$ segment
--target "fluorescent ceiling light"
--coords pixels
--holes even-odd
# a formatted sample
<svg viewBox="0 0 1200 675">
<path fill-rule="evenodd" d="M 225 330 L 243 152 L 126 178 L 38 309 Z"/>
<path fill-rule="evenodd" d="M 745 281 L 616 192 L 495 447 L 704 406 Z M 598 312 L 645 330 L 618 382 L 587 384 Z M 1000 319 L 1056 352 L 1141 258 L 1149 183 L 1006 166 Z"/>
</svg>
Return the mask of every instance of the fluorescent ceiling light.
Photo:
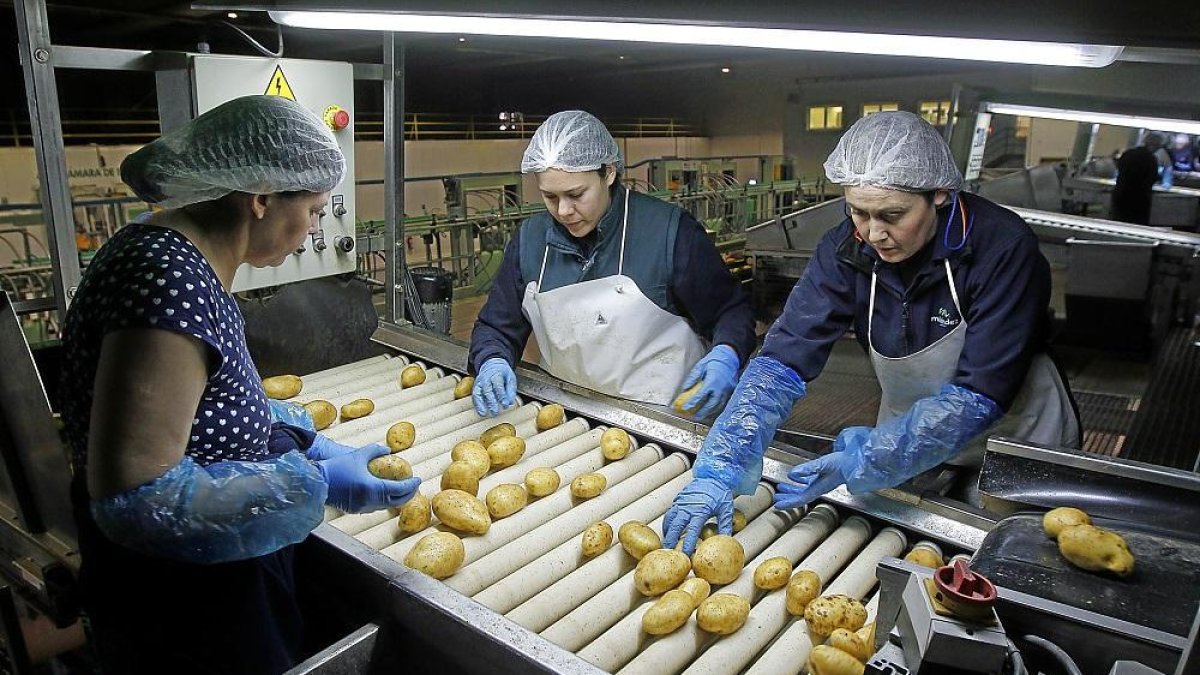
<svg viewBox="0 0 1200 675">
<path fill-rule="evenodd" d="M 988 102 L 981 107 L 987 112 L 1041 118 L 1093 123 L 1179 133 L 1200 134 L 1200 121 L 1187 120 L 1072 110 Z"/>
<path fill-rule="evenodd" d="M 1120 55 L 1123 47 L 1115 46 L 886 34 L 621 21 L 572 20 L 338 11 L 270 11 L 271 18 L 281 24 L 304 28 L 459 34 L 578 39 L 774 49 L 884 55 L 1097 68 L 1109 65 Z"/>
</svg>

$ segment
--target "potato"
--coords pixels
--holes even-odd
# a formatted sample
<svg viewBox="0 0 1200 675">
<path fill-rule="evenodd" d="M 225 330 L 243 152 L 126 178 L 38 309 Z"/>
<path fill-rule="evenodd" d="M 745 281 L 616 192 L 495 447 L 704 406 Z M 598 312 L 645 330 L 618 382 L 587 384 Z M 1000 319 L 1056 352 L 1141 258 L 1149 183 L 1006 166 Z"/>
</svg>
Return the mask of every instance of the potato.
<svg viewBox="0 0 1200 675">
<path fill-rule="evenodd" d="M 582 554 L 586 557 L 593 557 L 605 551 L 611 546 L 613 539 L 613 529 L 607 522 L 601 521 L 589 525 L 582 534 L 581 541 Z"/>
<path fill-rule="evenodd" d="M 786 606 L 789 613 L 795 616 L 803 616 L 806 608 L 809 603 L 819 596 L 822 588 L 820 577 L 813 570 L 801 570 L 793 575 L 788 583 L 786 593 Z"/>
<path fill-rule="evenodd" d="M 588 499 L 593 498 L 601 494 L 606 487 L 607 483 L 605 475 L 594 473 L 579 475 L 571 481 L 570 488 L 571 493 L 575 498 L 582 499 Z"/>
<path fill-rule="evenodd" d="M 341 419 L 344 421 L 356 419 L 364 417 L 372 413 L 375 407 L 373 401 L 364 398 L 362 399 L 357 399 L 346 404 L 341 407 Z"/>
<path fill-rule="evenodd" d="M 435 516 L 449 528 L 473 534 L 485 534 L 490 527 L 491 519 L 487 508 L 482 501 L 473 495 L 460 490 L 450 489 L 438 493 L 432 501 L 432 508 Z"/>
<path fill-rule="evenodd" d="M 393 480 L 403 480 L 412 477 L 412 470 L 409 462 L 398 455 L 389 454 L 369 460 L 368 469 L 371 474 L 379 478 Z"/>
<path fill-rule="evenodd" d="M 829 640 L 830 646 L 849 654 L 864 664 L 874 653 L 875 623 L 874 622 L 864 626 L 857 631 L 852 631 L 842 628 L 835 629 L 831 634 Z"/>
<path fill-rule="evenodd" d="M 731 536 L 725 535 L 717 535 L 701 541 L 692 557 L 692 566 L 697 576 L 713 584 L 727 584 L 739 577 L 745 562 L 745 553 L 742 544 Z"/>
<path fill-rule="evenodd" d="M 639 561 L 634 574 L 635 587 L 644 596 L 658 596 L 679 585 L 691 570 L 690 561 L 686 555 L 679 551 L 668 549 L 656 549 L 648 553 Z"/>
<path fill-rule="evenodd" d="M 426 382 L 426 371 L 419 365 L 413 364 L 407 366 L 401 371 L 399 380 L 402 388 L 408 388 L 417 386 Z"/>
<path fill-rule="evenodd" d="M 740 596 L 728 593 L 719 593 L 711 596 L 701 603 L 697 610 L 697 624 L 704 631 L 720 635 L 727 635 L 737 631 L 745 622 L 750 611 L 750 605 L 748 601 Z"/>
<path fill-rule="evenodd" d="M 1123 538 L 1116 533 L 1087 524 L 1081 524 L 1062 529 L 1057 538 L 1060 552 L 1070 563 L 1082 569 L 1093 571 L 1106 571 L 1122 577 L 1127 577 L 1133 573 L 1135 560 Z"/>
<path fill-rule="evenodd" d="M 609 460 L 618 460 L 623 458 L 628 455 L 632 444 L 630 437 L 623 429 L 617 428 L 609 428 L 601 435 L 600 445 L 603 456 Z"/>
<path fill-rule="evenodd" d="M 499 437 L 487 446 L 487 452 L 489 456 L 490 465 L 492 469 L 502 469 L 513 465 L 521 459 L 526 449 L 526 444 L 523 438 L 513 436 Z"/>
<path fill-rule="evenodd" d="M 621 526 L 618 531 L 618 538 L 625 551 L 639 561 L 649 552 L 661 548 L 662 542 L 657 532 L 648 526 L 637 521 L 628 521 Z"/>
<path fill-rule="evenodd" d="M 459 380 L 454 388 L 453 395 L 456 400 L 464 398 L 472 394 L 475 381 L 475 378 L 471 376 L 466 376 Z"/>
<path fill-rule="evenodd" d="M 526 506 L 529 498 L 523 487 L 519 485 L 509 483 L 495 486 L 485 495 L 485 503 L 493 520 L 501 519 L 516 513 Z"/>
<path fill-rule="evenodd" d="M 479 442 L 486 447 L 490 445 L 493 441 L 501 437 L 516 436 L 516 431 L 514 426 L 509 423 L 500 423 L 485 430 L 479 437 Z"/>
<path fill-rule="evenodd" d="M 696 607 L 707 598 L 708 598 L 711 592 L 711 585 L 706 581 L 698 577 L 691 577 L 686 579 L 680 585 L 678 589 L 688 592 L 693 597 L 693 607 Z"/>
<path fill-rule="evenodd" d="M 918 542 L 903 559 L 906 561 L 919 565 L 935 569 L 944 565 L 944 560 L 940 549 L 930 542 Z"/>
<path fill-rule="evenodd" d="M 451 452 L 452 461 L 463 461 L 471 465 L 475 470 L 477 477 L 481 477 L 487 473 L 491 467 L 490 455 L 482 444 L 475 440 L 465 440 L 455 445 Z"/>
<path fill-rule="evenodd" d="M 281 375 L 263 379 L 262 384 L 268 398 L 280 400 L 292 398 L 300 393 L 303 387 L 302 381 L 300 377 L 293 375 Z"/>
<path fill-rule="evenodd" d="M 816 645 L 810 653 L 808 663 L 808 672 L 812 675 L 862 675 L 865 671 L 864 663 L 858 660 L 855 656 L 835 647 L 826 645 Z"/>
<path fill-rule="evenodd" d="M 1079 509 L 1068 507 L 1060 507 L 1048 511 L 1043 517 L 1043 528 L 1048 537 L 1055 538 L 1066 528 L 1076 525 L 1091 525 L 1091 520 L 1087 513 Z"/>
<path fill-rule="evenodd" d="M 775 590 L 788 585 L 792 572 L 792 564 L 788 558 L 780 556 L 768 559 L 759 564 L 754 572 L 753 579 L 756 587 L 765 590 Z"/>
<path fill-rule="evenodd" d="M 827 636 L 837 628 L 845 628 L 849 630 L 857 630 L 865 624 L 867 616 L 867 611 L 860 601 L 845 595 L 829 595 L 819 597 L 808 603 L 803 615 L 810 631 L 819 636 Z"/>
<path fill-rule="evenodd" d="M 388 430 L 386 436 L 386 442 L 389 448 L 393 452 L 397 452 L 405 450 L 409 448 L 413 445 L 415 438 L 415 427 L 411 422 L 401 421 L 391 426 Z"/>
<path fill-rule="evenodd" d="M 695 608 L 693 596 L 685 591 L 677 589 L 669 591 L 656 601 L 643 616 L 642 625 L 644 632 L 650 635 L 663 635 L 671 633 L 684 625 Z"/>
<path fill-rule="evenodd" d="M 746 527 L 747 521 L 745 514 L 738 509 L 735 509 L 733 519 L 733 533 L 736 534 Z M 711 522 L 704 525 L 700 534 L 700 539 L 703 540 L 718 534 L 718 527 L 716 523 Z"/>
<path fill-rule="evenodd" d="M 412 534 L 423 530 L 429 526 L 432 520 L 430 500 L 418 490 L 413 497 L 399 509 L 398 518 L 398 528 L 402 534 Z"/>
<path fill-rule="evenodd" d="M 561 482 L 559 474 L 553 469 L 545 467 L 541 467 L 530 470 L 525 476 L 524 481 L 528 494 L 532 497 L 538 498 L 546 496 L 557 490 Z"/>
<path fill-rule="evenodd" d="M 451 463 L 441 476 L 440 486 L 442 490 L 460 490 L 478 496 L 479 478 L 476 467 L 469 462 L 460 460 Z"/>
<path fill-rule="evenodd" d="M 465 561 L 465 549 L 461 540 L 456 535 L 446 532 L 434 532 L 420 539 L 404 558 L 404 564 L 408 567 L 428 575 L 436 579 L 443 579 L 455 573 Z"/>
<path fill-rule="evenodd" d="M 698 408 L 689 410 L 684 407 L 685 403 L 700 390 L 704 383 L 702 380 L 678 395 L 673 403 L 673 408 L 677 413 L 688 416 L 691 416 Z"/>
<path fill-rule="evenodd" d="M 337 409 L 331 402 L 318 399 L 305 404 L 303 406 L 309 413 L 313 420 L 315 431 L 321 431 L 327 428 L 336 420 L 338 413 Z"/>
<path fill-rule="evenodd" d="M 565 411 L 562 405 L 556 404 L 550 404 L 541 408 L 537 413 L 535 422 L 537 431 L 545 431 L 559 426 L 565 420 Z"/>
</svg>

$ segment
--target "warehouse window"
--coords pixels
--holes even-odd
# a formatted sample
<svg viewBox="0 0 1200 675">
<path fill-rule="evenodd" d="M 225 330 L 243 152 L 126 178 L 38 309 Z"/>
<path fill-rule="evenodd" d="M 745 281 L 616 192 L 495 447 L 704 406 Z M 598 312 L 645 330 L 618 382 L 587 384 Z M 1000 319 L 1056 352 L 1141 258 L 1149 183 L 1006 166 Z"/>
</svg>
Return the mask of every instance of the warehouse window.
<svg viewBox="0 0 1200 675">
<path fill-rule="evenodd" d="M 885 103 L 870 103 L 862 105 L 862 117 L 866 117 L 874 113 L 886 111 L 895 111 L 899 110 L 899 103 L 895 102 L 887 102 Z"/>
<path fill-rule="evenodd" d="M 932 125 L 937 126 L 945 126 L 948 122 L 951 102 L 947 100 L 939 101 L 922 101 L 920 104 L 920 113 L 923 118 Z"/>
<path fill-rule="evenodd" d="M 843 106 L 813 106 L 808 108 L 808 130 L 836 130 L 842 128 L 842 124 Z"/>
</svg>

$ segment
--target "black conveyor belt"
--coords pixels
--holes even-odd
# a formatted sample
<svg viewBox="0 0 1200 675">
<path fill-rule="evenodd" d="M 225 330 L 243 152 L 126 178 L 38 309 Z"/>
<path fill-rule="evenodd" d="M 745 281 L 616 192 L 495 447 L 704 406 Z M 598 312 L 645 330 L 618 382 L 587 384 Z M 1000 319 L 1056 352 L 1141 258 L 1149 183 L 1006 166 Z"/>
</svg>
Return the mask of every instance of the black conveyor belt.
<svg viewBox="0 0 1200 675">
<path fill-rule="evenodd" d="M 1190 328 L 1176 328 L 1169 333 L 1156 358 L 1148 386 L 1122 456 L 1129 459 L 1186 470 L 1195 470 L 1200 444 L 1200 354 L 1200 347 L 1195 344 L 1200 337 Z"/>
</svg>

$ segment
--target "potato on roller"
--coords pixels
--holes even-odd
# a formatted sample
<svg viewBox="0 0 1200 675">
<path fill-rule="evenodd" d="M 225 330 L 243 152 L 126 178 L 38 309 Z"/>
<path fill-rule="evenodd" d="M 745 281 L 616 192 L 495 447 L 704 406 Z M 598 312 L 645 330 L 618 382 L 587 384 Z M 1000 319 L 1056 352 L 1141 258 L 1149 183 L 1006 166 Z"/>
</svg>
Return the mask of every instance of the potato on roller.
<svg viewBox="0 0 1200 675">
<path fill-rule="evenodd" d="M 538 498 L 546 496 L 556 491 L 560 485 L 561 479 L 558 473 L 553 469 L 545 467 L 540 467 L 530 470 L 525 476 L 524 481 L 527 492 L 531 497 Z"/>
<path fill-rule="evenodd" d="M 703 579 L 696 577 L 689 577 L 677 588 L 687 592 L 693 597 L 693 606 L 695 607 L 709 597 L 711 592 L 711 587 L 709 583 Z"/>
<path fill-rule="evenodd" d="M 1043 517 L 1043 528 L 1048 537 L 1055 538 L 1066 528 L 1076 525 L 1091 525 L 1091 520 L 1087 513 L 1079 509 L 1068 507 L 1060 507 L 1049 510 Z"/>
<path fill-rule="evenodd" d="M 717 535 L 701 541 L 692 557 L 692 567 L 696 576 L 718 585 L 730 583 L 740 575 L 745 561 L 745 553 L 742 544 L 731 536 L 725 535 Z"/>
<path fill-rule="evenodd" d="M 398 455 L 390 454 L 372 459 L 368 463 L 368 469 L 371 474 L 379 478 L 393 480 L 403 480 L 412 477 L 412 470 L 409 462 Z"/>
<path fill-rule="evenodd" d="M 750 605 L 748 601 L 740 596 L 728 593 L 719 593 L 711 596 L 701 603 L 697 610 L 697 624 L 702 630 L 719 635 L 727 635 L 737 631 L 744 625 L 750 611 Z"/>
<path fill-rule="evenodd" d="M 421 572 L 436 579 L 443 579 L 452 575 L 460 568 L 465 559 L 465 549 L 460 538 L 449 532 L 434 532 L 420 539 L 404 558 L 404 563 L 407 567 Z"/>
<path fill-rule="evenodd" d="M 835 647 L 827 645 L 816 645 L 810 653 L 808 663 L 808 672 L 812 675 L 862 675 L 865 671 L 864 663 L 859 661 L 855 656 Z"/>
<path fill-rule="evenodd" d="M 491 461 L 490 456 L 485 446 L 475 440 L 464 440 L 454 446 L 451 452 L 452 461 L 463 461 L 471 465 L 474 469 L 477 477 L 482 477 L 491 469 Z"/>
<path fill-rule="evenodd" d="M 607 478 L 602 474 L 592 473 L 578 476 L 571 481 L 570 488 L 571 493 L 575 498 L 582 499 L 588 499 L 593 498 L 602 493 L 607 484 Z"/>
<path fill-rule="evenodd" d="M 765 590 L 775 590 L 788 584 L 792 573 L 792 564 L 788 558 L 779 556 L 764 561 L 757 566 L 754 572 L 753 579 L 756 587 Z"/>
<path fill-rule="evenodd" d="M 601 436 L 600 445 L 603 456 L 609 460 L 618 460 L 623 458 L 628 455 L 632 445 L 632 441 L 626 432 L 622 429 L 614 427 L 606 430 Z"/>
<path fill-rule="evenodd" d="M 262 381 L 264 389 L 268 398 L 279 400 L 288 399 L 297 395 L 301 392 L 303 385 L 301 378 L 294 375 L 281 375 L 266 378 Z"/>
<path fill-rule="evenodd" d="M 432 501 L 432 508 L 435 516 L 448 527 L 456 530 L 473 534 L 485 534 L 490 527 L 491 519 L 488 511 L 483 502 L 473 495 L 463 491 L 451 489 L 439 492 Z"/>
<path fill-rule="evenodd" d="M 536 428 L 539 432 L 551 429 L 561 425 L 565 418 L 565 411 L 562 405 L 556 404 L 550 404 L 541 408 L 537 413 L 535 422 Z"/>
<path fill-rule="evenodd" d="M 336 408 L 331 402 L 318 399 L 305 404 L 303 406 L 309 413 L 313 420 L 315 431 L 321 431 L 327 428 L 336 420 L 338 412 Z"/>
<path fill-rule="evenodd" d="M 389 448 L 392 452 L 397 452 L 405 450 L 409 448 L 413 445 L 415 438 L 415 427 L 411 422 L 401 421 L 391 426 L 388 430 L 386 436 L 386 441 Z"/>
<path fill-rule="evenodd" d="M 516 436 L 516 429 L 511 423 L 500 423 L 485 430 L 479 437 L 479 442 L 486 447 L 498 438 L 512 436 Z"/>
<path fill-rule="evenodd" d="M 506 436 L 495 439 L 487 447 L 491 469 L 502 469 L 516 464 L 521 458 L 525 452 L 526 446 L 524 439 L 516 436 Z"/>
<path fill-rule="evenodd" d="M 944 565 L 944 559 L 939 548 L 930 542 L 919 542 L 902 558 L 906 561 L 926 567 L 935 569 Z"/>
<path fill-rule="evenodd" d="M 453 395 L 456 400 L 464 398 L 471 395 L 474 387 L 475 379 L 473 376 L 466 376 L 459 380 L 454 388 Z"/>
<path fill-rule="evenodd" d="M 810 631 L 819 636 L 827 636 L 837 628 L 845 628 L 849 630 L 856 631 L 866 623 L 867 611 L 860 601 L 845 595 L 829 595 L 819 597 L 808 603 L 803 615 Z"/>
<path fill-rule="evenodd" d="M 873 622 L 855 631 L 842 628 L 835 629 L 831 634 L 829 640 L 829 645 L 851 655 L 859 661 L 864 663 L 870 659 L 874 652 L 875 630 L 875 623 Z"/>
<path fill-rule="evenodd" d="M 629 521 L 620 526 L 618 533 L 618 538 L 624 550 L 637 560 L 641 560 L 647 553 L 661 548 L 662 542 L 657 532 L 648 526 L 637 521 Z"/>
<path fill-rule="evenodd" d="M 400 378 L 400 384 L 402 388 L 408 388 L 417 386 L 426 382 L 426 372 L 421 366 L 413 364 L 406 367 L 401 371 Z"/>
<path fill-rule="evenodd" d="M 528 500 L 527 494 L 522 486 L 514 484 L 500 484 L 489 490 L 485 497 L 485 503 L 493 520 L 498 520 L 514 514 L 524 508 Z"/>
<path fill-rule="evenodd" d="M 466 461 L 461 460 L 452 462 L 442 474 L 440 484 L 442 490 L 459 490 L 474 495 L 478 495 L 479 477 L 476 467 Z"/>
<path fill-rule="evenodd" d="M 1133 573 L 1135 560 L 1126 543 L 1119 534 L 1087 524 L 1081 524 L 1065 528 L 1060 532 L 1057 539 L 1060 552 L 1069 562 L 1077 567 L 1091 571 L 1105 571 L 1121 577 L 1127 577 Z"/>
<path fill-rule="evenodd" d="M 685 591 L 677 589 L 668 592 L 655 601 L 643 616 L 642 625 L 644 632 L 650 635 L 665 635 L 673 632 L 686 623 L 694 608 L 693 597 Z"/>
<path fill-rule="evenodd" d="M 611 546 L 613 539 L 613 529 L 607 522 L 601 521 L 589 525 L 582 534 L 581 541 L 581 547 L 583 555 L 590 558 L 604 552 Z"/>
<path fill-rule="evenodd" d="M 350 402 L 342 406 L 340 411 L 342 420 L 345 421 L 361 418 L 371 414 L 375 408 L 374 402 L 369 399 L 362 398 Z"/>
<path fill-rule="evenodd" d="M 398 518 L 398 528 L 401 534 L 412 534 L 423 530 L 429 526 L 432 520 L 431 505 L 430 500 L 418 490 L 412 498 L 399 509 Z"/>
<path fill-rule="evenodd" d="M 733 522 L 733 533 L 735 534 L 741 531 L 747 524 L 747 519 L 744 513 L 739 509 L 734 509 Z M 714 536 L 719 533 L 717 524 L 714 522 L 709 522 L 704 525 L 699 536 L 701 540 Z"/>
<path fill-rule="evenodd" d="M 643 595 L 652 597 L 660 595 L 678 586 L 687 576 L 691 569 L 690 559 L 680 551 L 669 549 L 657 549 L 646 554 L 639 562 L 635 569 L 634 580 L 636 589 Z"/>
<path fill-rule="evenodd" d="M 793 575 L 788 583 L 786 593 L 786 606 L 788 613 L 797 616 L 803 616 L 807 605 L 819 596 L 822 588 L 820 577 L 813 570 L 801 570 Z"/>
</svg>

